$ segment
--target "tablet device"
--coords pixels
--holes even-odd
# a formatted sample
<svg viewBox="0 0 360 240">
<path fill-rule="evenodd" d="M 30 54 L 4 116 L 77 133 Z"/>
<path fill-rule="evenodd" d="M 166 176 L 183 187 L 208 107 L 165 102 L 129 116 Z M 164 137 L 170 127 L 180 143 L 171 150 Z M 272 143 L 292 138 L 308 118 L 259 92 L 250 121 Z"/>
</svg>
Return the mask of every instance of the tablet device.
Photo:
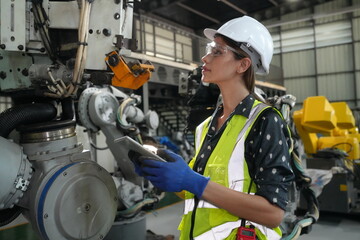
<svg viewBox="0 0 360 240">
<path fill-rule="evenodd" d="M 128 156 L 131 161 L 135 161 L 137 159 L 141 156 L 146 156 L 151 158 L 152 159 L 164 162 L 166 162 L 166 160 L 165 160 L 159 156 L 143 147 L 143 145 L 142 145 L 133 139 L 128 136 L 124 136 L 120 138 L 115 140 L 115 143 L 119 144 L 119 145 L 124 151 L 128 153 Z M 141 162 L 137 164 L 141 165 Z"/>
</svg>

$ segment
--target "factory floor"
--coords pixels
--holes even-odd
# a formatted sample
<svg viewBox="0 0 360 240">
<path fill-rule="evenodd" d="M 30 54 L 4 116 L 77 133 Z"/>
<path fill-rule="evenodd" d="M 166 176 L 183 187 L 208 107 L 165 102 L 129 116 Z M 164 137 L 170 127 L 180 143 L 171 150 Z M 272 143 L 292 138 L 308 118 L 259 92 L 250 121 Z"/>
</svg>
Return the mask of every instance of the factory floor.
<svg viewBox="0 0 360 240">
<path fill-rule="evenodd" d="M 360 240 L 360 215 L 352 215 L 321 212 L 319 220 L 313 227 L 311 233 L 302 235 L 297 239 L 302 240 Z M 180 221 L 183 208 L 183 202 L 179 202 L 157 210 L 151 213 L 148 213 L 146 217 L 146 227 L 153 232 L 164 236 L 169 235 L 174 235 L 176 240 L 179 238 L 179 232 L 177 229 L 178 224 Z"/>
<path fill-rule="evenodd" d="M 355 215 L 328 213 L 321 212 L 319 221 L 314 225 L 312 230 L 309 234 L 301 235 L 298 240 L 329 240 L 333 239 L 340 240 L 360 240 L 360 215 L 355 216 Z M 151 211 L 146 214 L 146 229 L 151 233 L 165 237 L 163 238 L 153 238 L 158 239 L 175 240 L 179 239 L 179 232 L 177 229 L 178 223 L 180 222 L 183 209 L 183 201 L 176 201 L 169 205 L 165 205 L 155 210 Z M 4 229 L 0 229 L 0 240 L 38 240 L 38 237 L 34 233 L 29 224 L 20 224 L 16 227 Z"/>
</svg>

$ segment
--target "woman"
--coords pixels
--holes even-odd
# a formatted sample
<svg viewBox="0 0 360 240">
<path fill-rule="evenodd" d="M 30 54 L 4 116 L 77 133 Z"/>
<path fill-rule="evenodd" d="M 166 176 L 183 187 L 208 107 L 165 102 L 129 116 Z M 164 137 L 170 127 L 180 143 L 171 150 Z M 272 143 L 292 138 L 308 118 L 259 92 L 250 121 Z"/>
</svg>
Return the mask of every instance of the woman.
<svg viewBox="0 0 360 240">
<path fill-rule="evenodd" d="M 293 178 L 293 174 L 289 164 L 289 155 L 290 137 L 286 125 L 277 111 L 255 99 L 254 90 L 255 80 L 254 73 L 263 74 L 268 73 L 273 51 L 273 44 L 271 36 L 268 31 L 261 23 L 250 17 L 245 16 L 231 20 L 217 30 L 205 29 L 203 34 L 213 42 L 207 44 L 206 54 L 203 58 L 202 77 L 202 82 L 218 84 L 222 97 L 222 104 L 215 110 L 214 114 L 197 127 L 195 139 L 196 154 L 188 166 L 181 157 L 169 151 L 160 154 L 169 162 L 160 162 L 149 159 L 145 159 L 142 166 L 137 169 L 138 173 L 144 176 L 157 187 L 165 191 L 179 192 L 185 189 L 185 212 L 179 228 L 181 232 L 180 239 L 240 239 L 241 235 L 250 236 L 254 228 L 257 239 L 281 239 L 281 232 L 279 226 L 283 218 L 287 200 L 287 189 Z"/>
</svg>

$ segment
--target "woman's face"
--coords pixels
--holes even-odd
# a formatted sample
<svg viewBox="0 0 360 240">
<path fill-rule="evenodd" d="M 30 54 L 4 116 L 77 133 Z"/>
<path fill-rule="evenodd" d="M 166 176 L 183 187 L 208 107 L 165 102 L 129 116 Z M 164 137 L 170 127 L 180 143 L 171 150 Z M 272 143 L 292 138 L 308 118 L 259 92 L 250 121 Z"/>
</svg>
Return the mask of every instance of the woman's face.
<svg viewBox="0 0 360 240">
<path fill-rule="evenodd" d="M 211 83 L 220 84 L 223 82 L 230 81 L 235 78 L 236 78 L 238 82 L 239 74 L 237 74 L 237 70 L 239 65 L 240 60 L 236 60 L 232 48 L 226 45 L 225 41 L 220 37 L 216 37 L 212 43 L 208 44 L 206 54 L 202 59 L 203 63 L 202 72 L 202 81 L 206 83 Z"/>
</svg>

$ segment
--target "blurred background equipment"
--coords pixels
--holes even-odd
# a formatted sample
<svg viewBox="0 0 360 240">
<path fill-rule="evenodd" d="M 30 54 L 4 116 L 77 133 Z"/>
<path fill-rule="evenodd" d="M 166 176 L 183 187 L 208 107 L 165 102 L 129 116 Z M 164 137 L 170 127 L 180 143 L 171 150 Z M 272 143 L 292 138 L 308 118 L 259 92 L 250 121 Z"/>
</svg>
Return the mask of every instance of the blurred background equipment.
<svg viewBox="0 0 360 240">
<path fill-rule="evenodd" d="M 360 135 L 356 126 L 353 114 L 346 102 L 335 102 L 331 103 L 323 96 L 314 96 L 306 99 L 302 109 L 295 111 L 293 116 L 295 125 L 298 133 L 304 145 L 304 149 L 306 154 L 306 167 L 311 170 L 313 182 L 313 187 L 318 190 L 317 194 L 321 210 L 342 213 L 356 214 L 360 212 L 360 160 L 359 143 Z"/>
</svg>

